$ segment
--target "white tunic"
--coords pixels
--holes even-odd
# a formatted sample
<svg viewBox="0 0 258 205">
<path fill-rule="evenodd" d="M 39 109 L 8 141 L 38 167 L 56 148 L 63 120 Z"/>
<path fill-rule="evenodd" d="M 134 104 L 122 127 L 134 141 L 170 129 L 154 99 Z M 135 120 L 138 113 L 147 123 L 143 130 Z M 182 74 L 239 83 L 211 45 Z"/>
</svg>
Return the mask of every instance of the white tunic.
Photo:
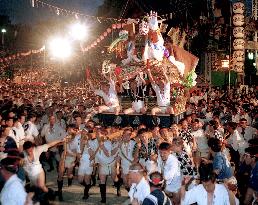
<svg viewBox="0 0 258 205">
<path fill-rule="evenodd" d="M 131 140 L 127 143 L 122 143 L 121 148 L 119 150 L 119 155 L 121 159 L 121 165 L 122 167 L 126 167 L 130 166 L 131 162 L 132 161 L 134 160 L 133 153 L 133 149 L 136 143 L 135 141 Z"/>
<path fill-rule="evenodd" d="M 111 141 L 108 140 L 104 142 L 104 146 L 108 152 L 109 156 L 106 156 L 103 150 L 101 149 L 100 148 L 96 155 L 97 160 L 100 164 L 104 165 L 108 165 L 112 163 L 113 161 L 114 163 L 115 158 L 114 160 L 114 156 L 111 156 L 112 146 L 113 148 Z"/>
<path fill-rule="evenodd" d="M 165 190 L 169 192 L 176 192 L 180 189 L 181 185 L 181 178 L 182 180 L 181 173 L 180 164 L 177 158 L 172 154 L 171 153 L 166 161 L 167 162 L 163 162 L 159 155 L 158 160 L 158 166 L 159 172 L 160 170 L 164 177 L 164 178 L 166 181 L 166 185 Z"/>
<path fill-rule="evenodd" d="M 26 193 L 23 185 L 21 180 L 18 178 L 16 174 L 15 174 L 9 178 L 6 182 L 1 192 L 0 196 L 0 200 L 2 205 L 24 205 L 26 200 L 27 193 Z"/>
<path fill-rule="evenodd" d="M 39 160 L 40 156 L 42 152 L 47 152 L 49 147 L 47 144 L 43 144 L 45 145 L 38 146 L 33 149 L 34 160 L 32 162 L 29 158 L 28 155 L 24 150 L 24 169 L 29 177 L 33 177 L 36 176 L 42 172 L 43 170 L 42 166 Z"/>
<path fill-rule="evenodd" d="M 135 199 L 136 200 L 140 203 L 138 204 L 142 204 L 144 199 L 150 194 L 150 187 L 148 183 L 144 177 L 143 176 L 141 180 L 138 184 L 134 183 L 131 185 L 130 190 L 128 194 L 130 198 L 131 202 Z"/>
<path fill-rule="evenodd" d="M 196 203 L 199 205 L 207 205 L 208 195 L 207 191 L 205 189 L 202 184 L 199 185 L 195 187 L 194 187 L 188 191 L 187 190 L 184 198 L 181 202 L 182 205 L 189 205 L 195 203 Z M 223 184 L 216 184 L 215 187 L 213 199 L 213 205 L 230 205 L 229 197 L 228 192 Z"/>
<path fill-rule="evenodd" d="M 170 83 L 166 83 L 164 87 L 164 93 L 162 93 L 158 85 L 156 84 L 152 84 L 152 86 L 156 94 L 157 98 L 157 102 L 158 106 L 163 107 L 171 106 L 170 105 Z"/>
<path fill-rule="evenodd" d="M 117 95 L 117 93 L 115 87 L 115 83 L 116 82 L 112 81 L 110 82 L 110 86 L 108 94 L 105 93 L 101 90 L 95 90 L 95 94 L 103 98 L 106 105 L 110 106 L 111 107 L 115 107 L 119 106 L 119 101 Z M 109 105 L 110 103 L 111 105 L 111 106 Z"/>
</svg>

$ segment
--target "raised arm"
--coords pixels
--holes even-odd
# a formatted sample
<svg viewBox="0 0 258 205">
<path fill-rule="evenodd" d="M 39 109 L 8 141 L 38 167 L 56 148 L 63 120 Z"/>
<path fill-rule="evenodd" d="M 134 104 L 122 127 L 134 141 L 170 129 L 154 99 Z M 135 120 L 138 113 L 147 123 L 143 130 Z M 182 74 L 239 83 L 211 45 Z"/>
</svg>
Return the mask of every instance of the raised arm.
<svg viewBox="0 0 258 205">
<path fill-rule="evenodd" d="M 154 80 L 151 72 L 150 69 L 147 69 L 147 73 L 150 80 L 151 84 L 155 84 L 155 81 Z"/>
<path fill-rule="evenodd" d="M 169 83 L 170 81 L 165 69 L 164 67 L 163 69 L 163 74 L 165 78 L 166 83 Z"/>
<path fill-rule="evenodd" d="M 139 77 L 141 81 L 145 86 L 146 84 L 146 82 L 144 78 L 143 77 L 143 72 L 140 72 L 139 75 Z"/>
<path fill-rule="evenodd" d="M 52 147 L 60 143 L 64 142 L 64 140 L 58 140 L 51 142 L 47 144 L 49 147 Z"/>
</svg>

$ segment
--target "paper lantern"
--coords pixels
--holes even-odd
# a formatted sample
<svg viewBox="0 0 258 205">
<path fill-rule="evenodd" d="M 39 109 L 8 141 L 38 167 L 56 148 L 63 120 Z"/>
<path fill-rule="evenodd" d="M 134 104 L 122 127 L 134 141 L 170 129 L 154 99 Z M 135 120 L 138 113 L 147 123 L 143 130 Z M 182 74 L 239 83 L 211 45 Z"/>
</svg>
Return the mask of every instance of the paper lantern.
<svg viewBox="0 0 258 205">
<path fill-rule="evenodd" d="M 234 50 L 244 50 L 245 48 L 245 40 L 243 39 L 235 39 L 233 42 L 233 46 Z"/>
<path fill-rule="evenodd" d="M 112 29 L 110 28 L 108 28 L 107 31 L 107 33 L 111 33 Z"/>
<path fill-rule="evenodd" d="M 235 27 L 233 30 L 233 36 L 236 38 L 244 38 L 244 27 Z"/>
<path fill-rule="evenodd" d="M 238 51 L 234 51 L 233 54 L 233 59 L 231 60 L 238 62 L 236 61 L 243 62 L 245 59 L 245 52 L 242 50 L 236 50 Z"/>
<path fill-rule="evenodd" d="M 233 66 L 233 68 L 236 72 L 241 73 L 244 71 L 244 62 L 235 62 Z"/>
<path fill-rule="evenodd" d="M 100 38 L 100 40 L 103 40 L 104 38 L 105 37 L 101 35 Z"/>
<path fill-rule="evenodd" d="M 93 44 L 94 44 L 95 47 L 97 44 L 96 40 Z"/>
<path fill-rule="evenodd" d="M 101 42 L 100 41 L 99 37 L 97 40 L 97 43 Z"/>
<path fill-rule="evenodd" d="M 236 2 L 238 3 L 234 3 L 233 6 L 233 13 L 238 14 L 243 14 L 245 9 L 245 7 L 244 3 L 240 2 Z"/>
<path fill-rule="evenodd" d="M 112 29 L 116 29 L 117 28 L 116 24 L 112 24 Z"/>
<path fill-rule="evenodd" d="M 233 25 L 236 26 L 243 26 L 245 22 L 244 19 L 244 15 L 240 14 L 236 14 L 234 15 L 232 21 L 233 19 Z"/>
<path fill-rule="evenodd" d="M 105 32 L 102 34 L 106 37 L 108 34 L 109 33 Z"/>
</svg>

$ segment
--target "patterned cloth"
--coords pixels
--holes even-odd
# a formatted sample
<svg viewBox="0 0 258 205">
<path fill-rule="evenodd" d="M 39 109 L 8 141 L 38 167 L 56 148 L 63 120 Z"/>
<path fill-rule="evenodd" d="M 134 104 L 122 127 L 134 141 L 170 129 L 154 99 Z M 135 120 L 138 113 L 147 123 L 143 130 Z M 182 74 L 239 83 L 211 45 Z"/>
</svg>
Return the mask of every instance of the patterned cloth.
<svg viewBox="0 0 258 205">
<path fill-rule="evenodd" d="M 176 156 L 180 164 L 181 171 L 184 176 L 191 176 L 196 175 L 196 170 L 192 161 L 188 154 L 184 151 L 180 152 L 182 153 L 176 153 Z"/>
<path fill-rule="evenodd" d="M 191 132 L 188 128 L 187 130 L 181 130 L 179 135 L 182 140 L 183 138 L 183 140 L 187 145 L 192 146 L 193 136 L 192 137 Z"/>
<path fill-rule="evenodd" d="M 139 151 L 138 158 L 141 159 L 141 158 L 146 160 L 150 159 L 150 157 L 152 153 L 157 154 L 158 152 L 157 143 L 156 139 L 150 139 L 148 142 L 148 147 L 144 146 L 146 145 L 141 141 L 141 149 Z M 136 143 L 133 149 L 133 155 L 136 152 L 137 148 L 137 144 Z"/>
</svg>

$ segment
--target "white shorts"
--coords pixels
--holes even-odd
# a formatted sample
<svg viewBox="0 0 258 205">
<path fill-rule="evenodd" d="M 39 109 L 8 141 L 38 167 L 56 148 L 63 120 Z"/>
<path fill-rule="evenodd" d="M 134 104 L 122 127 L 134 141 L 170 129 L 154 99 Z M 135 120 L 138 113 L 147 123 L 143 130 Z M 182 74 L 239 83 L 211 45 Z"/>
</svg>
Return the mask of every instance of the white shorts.
<svg viewBox="0 0 258 205">
<path fill-rule="evenodd" d="M 36 173 L 36 174 L 31 173 L 27 173 L 29 179 L 31 184 L 33 185 L 37 185 L 37 182 L 42 171 L 43 172 L 44 172 L 43 168 L 41 168 L 41 171 Z M 30 175 L 32 174 L 33 174 L 34 175 Z"/>
<path fill-rule="evenodd" d="M 85 175 L 91 175 L 93 172 L 93 167 L 94 163 L 93 165 L 94 162 L 87 161 L 83 160 L 80 160 L 80 165 L 78 171 L 78 175 L 82 176 Z"/>
<path fill-rule="evenodd" d="M 144 102 L 140 100 L 132 102 L 132 106 L 133 110 L 137 113 L 140 113 L 142 108 L 144 108 Z"/>
<path fill-rule="evenodd" d="M 129 168 L 131 165 L 131 163 L 129 162 L 127 163 L 121 163 L 122 173 L 124 175 L 130 174 L 129 173 Z"/>
<path fill-rule="evenodd" d="M 65 168 L 70 168 L 74 167 L 76 158 L 71 156 L 67 156 L 65 160 Z"/>
<path fill-rule="evenodd" d="M 115 159 L 112 163 L 108 164 L 100 164 L 99 162 L 99 174 L 102 175 L 111 175 L 112 171 L 112 170 L 116 164 L 116 163 Z"/>
</svg>

